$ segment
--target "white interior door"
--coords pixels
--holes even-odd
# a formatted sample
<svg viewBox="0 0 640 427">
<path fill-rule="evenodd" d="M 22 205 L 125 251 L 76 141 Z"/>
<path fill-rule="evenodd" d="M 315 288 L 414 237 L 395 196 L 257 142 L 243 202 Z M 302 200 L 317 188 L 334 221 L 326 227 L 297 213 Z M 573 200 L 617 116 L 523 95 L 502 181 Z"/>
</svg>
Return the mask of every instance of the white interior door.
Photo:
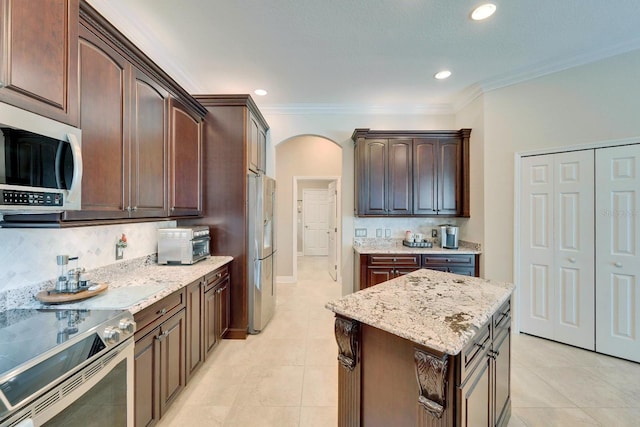
<svg viewBox="0 0 640 427">
<path fill-rule="evenodd" d="M 593 150 L 554 154 L 554 196 L 555 200 L 554 217 L 554 269 L 556 290 L 555 299 L 557 317 L 555 323 L 554 340 L 591 350 L 595 350 L 595 322 L 594 215 L 594 154 Z"/>
<path fill-rule="evenodd" d="M 332 181 L 329 185 L 327 190 L 328 204 L 327 214 L 328 218 L 328 261 L 327 266 L 329 273 L 334 281 L 337 280 L 337 196 L 336 181 Z"/>
<path fill-rule="evenodd" d="M 553 263 L 553 224 L 554 214 L 553 179 L 554 172 L 552 155 L 525 157 L 521 163 L 521 222 L 520 295 L 521 331 L 538 336 L 552 339 L 554 334 L 554 317 L 555 307 Z"/>
<path fill-rule="evenodd" d="M 304 189 L 303 194 L 303 244 L 305 256 L 328 256 L 328 217 L 327 212 L 328 201 L 326 189 Z"/>
<path fill-rule="evenodd" d="M 638 250 L 640 239 L 638 220 L 640 213 L 640 145 L 633 145 L 596 150 L 596 204 L 597 208 L 596 221 L 596 257 L 598 262 L 596 270 L 596 351 L 640 362 L 640 291 L 639 287 L 640 273 L 640 264 Z"/>
<path fill-rule="evenodd" d="M 531 157 L 522 159 L 521 200 L 521 302 L 521 330 L 524 332 L 593 350 L 595 345 L 594 338 L 594 196 L 593 183 L 594 169 L 593 150 Z"/>
</svg>

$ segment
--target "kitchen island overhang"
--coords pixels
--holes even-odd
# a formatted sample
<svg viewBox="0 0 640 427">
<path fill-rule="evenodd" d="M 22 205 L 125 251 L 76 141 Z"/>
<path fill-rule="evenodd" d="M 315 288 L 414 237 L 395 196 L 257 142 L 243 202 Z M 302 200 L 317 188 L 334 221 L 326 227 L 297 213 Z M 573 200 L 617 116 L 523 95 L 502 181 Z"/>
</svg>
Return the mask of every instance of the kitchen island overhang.
<svg viewBox="0 0 640 427">
<path fill-rule="evenodd" d="M 513 284 L 491 281 L 430 270 L 420 270 L 327 303 L 326 307 L 336 313 L 335 332 L 339 350 L 339 426 L 397 425 L 443 426 L 468 425 L 507 425 L 510 414 L 510 300 Z"/>
</svg>

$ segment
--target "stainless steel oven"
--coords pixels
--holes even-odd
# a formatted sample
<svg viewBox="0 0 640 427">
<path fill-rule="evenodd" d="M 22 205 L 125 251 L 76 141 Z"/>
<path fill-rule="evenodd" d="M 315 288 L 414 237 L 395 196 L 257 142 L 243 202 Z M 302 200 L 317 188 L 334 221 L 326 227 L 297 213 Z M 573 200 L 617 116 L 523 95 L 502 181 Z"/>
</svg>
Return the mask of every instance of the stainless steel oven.
<svg viewBox="0 0 640 427">
<path fill-rule="evenodd" d="M 30 426 L 134 426 L 133 398 L 134 342 L 135 322 L 128 311 L 96 310 L 9 310 L 0 314 L 0 427 Z"/>
</svg>

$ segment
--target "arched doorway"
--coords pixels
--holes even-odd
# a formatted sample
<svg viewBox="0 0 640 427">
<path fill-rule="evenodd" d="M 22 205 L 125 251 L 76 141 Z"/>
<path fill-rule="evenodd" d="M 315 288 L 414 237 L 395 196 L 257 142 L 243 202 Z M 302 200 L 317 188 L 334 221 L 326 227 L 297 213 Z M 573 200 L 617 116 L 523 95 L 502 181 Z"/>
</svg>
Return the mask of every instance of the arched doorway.
<svg viewBox="0 0 640 427">
<path fill-rule="evenodd" d="M 301 189 L 324 189 L 328 192 L 329 184 L 335 184 L 335 197 L 334 216 L 332 224 L 334 232 L 335 246 L 333 254 L 327 254 L 327 262 L 335 257 L 334 263 L 330 268 L 327 264 L 327 272 L 332 267 L 336 280 L 340 281 L 340 252 L 341 230 L 340 205 L 342 162 L 342 148 L 335 142 L 325 137 L 314 135 L 298 135 L 281 142 L 275 146 L 275 176 L 278 184 L 277 193 L 277 209 L 276 216 L 278 231 L 276 238 L 277 250 L 277 280 L 281 282 L 293 282 L 297 280 L 297 260 L 300 244 L 304 239 L 303 226 L 304 216 Z"/>
</svg>

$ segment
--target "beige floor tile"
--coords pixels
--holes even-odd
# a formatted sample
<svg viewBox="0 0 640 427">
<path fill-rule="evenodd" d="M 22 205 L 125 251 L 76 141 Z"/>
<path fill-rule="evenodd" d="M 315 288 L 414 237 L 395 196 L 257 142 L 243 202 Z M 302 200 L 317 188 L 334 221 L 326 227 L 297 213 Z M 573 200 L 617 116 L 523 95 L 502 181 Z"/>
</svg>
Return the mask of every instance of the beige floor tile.
<svg viewBox="0 0 640 427">
<path fill-rule="evenodd" d="M 582 410 L 578 408 L 514 408 L 512 416 L 516 416 L 528 427 L 569 427 L 600 426 L 595 420 Z"/>
<path fill-rule="evenodd" d="M 217 427 L 225 425 L 225 421 L 232 407 L 196 405 L 185 404 L 178 406 L 176 401 L 169 409 L 168 413 L 155 425 L 158 427 L 198 426 Z"/>
<path fill-rule="evenodd" d="M 579 407 L 633 407 L 637 402 L 637 398 L 628 395 L 605 382 L 588 368 L 575 368 L 563 367 L 561 368 L 547 368 L 536 371 L 537 375 L 573 402 Z"/>
<path fill-rule="evenodd" d="M 337 426 L 337 406 L 317 407 L 308 407 L 302 406 L 300 414 L 300 427 L 326 427 Z"/>
<path fill-rule="evenodd" d="M 612 427 L 636 427 L 640 425 L 640 408 L 583 408 L 584 412 L 588 414 L 603 426 Z"/>
<path fill-rule="evenodd" d="M 300 407 L 266 407 L 262 406 L 252 407 L 246 407 L 234 406 L 231 410 L 224 422 L 224 427 L 298 427 L 300 418 Z M 193 427 L 197 426 L 194 423 Z"/>
<path fill-rule="evenodd" d="M 233 405 L 234 407 L 239 406 L 294 406 L 299 407 L 301 402 L 303 384 L 304 366 L 276 366 L 272 367 L 264 366 L 253 366 L 248 373 L 240 387 Z"/>
<path fill-rule="evenodd" d="M 271 366 L 301 366 L 305 364 L 306 340 L 300 338 L 294 339 L 274 338 L 272 339 L 261 339 L 259 343 L 255 358 L 251 363 L 252 365 Z"/>
<path fill-rule="evenodd" d="M 306 366 L 304 372 L 304 376 L 302 398 L 302 406 L 332 406 L 337 404 L 338 396 L 338 370 L 338 366 Z"/>
<path fill-rule="evenodd" d="M 225 366 L 208 363 L 195 373 L 194 380 L 189 383 L 182 394 L 179 398 L 180 402 L 191 405 L 224 406 L 232 406 L 243 382 L 250 370 L 250 366 L 235 366 L 231 369 Z"/>
<path fill-rule="evenodd" d="M 335 340 L 332 336 L 331 338 L 309 339 L 306 342 L 306 347 L 305 366 L 337 366 L 338 347 Z"/>
<path fill-rule="evenodd" d="M 544 381 L 531 370 L 527 368 L 521 367 L 517 369 L 512 368 L 512 408 L 521 407 L 575 407 L 576 405 L 557 390 Z"/>
</svg>

